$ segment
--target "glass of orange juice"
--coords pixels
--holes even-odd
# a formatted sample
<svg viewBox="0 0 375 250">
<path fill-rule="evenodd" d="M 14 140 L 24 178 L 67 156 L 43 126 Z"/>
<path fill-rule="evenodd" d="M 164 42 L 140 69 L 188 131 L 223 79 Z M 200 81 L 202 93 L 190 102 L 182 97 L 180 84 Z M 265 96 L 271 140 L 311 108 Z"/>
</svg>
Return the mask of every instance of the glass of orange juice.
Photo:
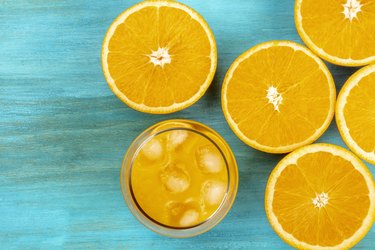
<svg viewBox="0 0 375 250">
<path fill-rule="evenodd" d="M 186 237 L 191 237 L 208 231 L 221 221 L 230 209 L 235 199 L 238 185 L 238 172 L 235 158 L 230 148 L 221 136 L 210 128 L 200 123 L 189 120 L 168 120 L 159 123 L 147 129 L 136 138 L 130 146 L 125 156 L 121 171 L 121 188 L 127 205 L 132 213 L 140 222 L 153 231 L 162 235 L 179 238 Z"/>
</svg>

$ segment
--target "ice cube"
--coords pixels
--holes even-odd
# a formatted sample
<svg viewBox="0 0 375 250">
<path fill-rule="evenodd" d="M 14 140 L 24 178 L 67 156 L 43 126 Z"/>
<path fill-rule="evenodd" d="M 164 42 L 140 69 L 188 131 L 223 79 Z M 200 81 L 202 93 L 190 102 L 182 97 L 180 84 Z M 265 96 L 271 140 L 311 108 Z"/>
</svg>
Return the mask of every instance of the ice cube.
<svg viewBox="0 0 375 250">
<path fill-rule="evenodd" d="M 169 220 L 171 224 L 178 226 L 185 227 L 194 225 L 199 223 L 200 211 L 200 207 L 198 202 L 194 200 L 189 201 L 187 200 L 184 202 L 171 201 L 167 202 L 165 207 L 168 215 L 168 220 Z"/>
<path fill-rule="evenodd" d="M 222 156 L 219 151 L 215 146 L 211 145 L 206 145 L 198 148 L 196 152 L 196 158 L 198 166 L 204 173 L 217 173 L 221 171 L 224 167 L 224 161 Z"/>
<path fill-rule="evenodd" d="M 185 130 L 173 130 L 169 132 L 168 137 L 168 149 L 173 149 L 180 145 L 185 141 L 188 136 L 188 132 Z"/>
<path fill-rule="evenodd" d="M 190 178 L 188 174 L 181 166 L 174 164 L 169 164 L 161 173 L 161 180 L 163 184 L 167 191 L 174 193 L 179 193 L 185 191 L 190 185 Z"/>
<path fill-rule="evenodd" d="M 182 213 L 184 209 L 184 203 L 172 201 L 169 201 L 165 206 L 171 219 L 172 220 L 176 220 Z"/>
<path fill-rule="evenodd" d="M 154 138 L 150 140 L 142 147 L 141 151 L 144 156 L 150 160 L 155 161 L 153 160 L 157 160 L 161 158 L 163 154 L 163 148 L 162 144 L 159 139 Z"/>
<path fill-rule="evenodd" d="M 211 181 L 208 181 L 203 185 L 202 192 L 204 203 L 205 205 L 212 206 L 219 205 L 222 201 L 226 193 L 226 184 L 220 181 L 213 180 L 209 180 Z"/>
<path fill-rule="evenodd" d="M 185 227 L 191 226 L 197 224 L 199 220 L 199 213 L 197 210 L 193 209 L 189 209 L 184 212 L 179 221 L 180 226 Z"/>
</svg>

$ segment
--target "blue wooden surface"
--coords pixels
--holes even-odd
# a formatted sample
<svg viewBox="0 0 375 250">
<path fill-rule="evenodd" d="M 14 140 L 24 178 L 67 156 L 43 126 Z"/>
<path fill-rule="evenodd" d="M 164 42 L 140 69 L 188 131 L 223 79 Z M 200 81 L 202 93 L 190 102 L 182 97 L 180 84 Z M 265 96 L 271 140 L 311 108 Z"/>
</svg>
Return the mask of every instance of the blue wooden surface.
<svg viewBox="0 0 375 250">
<path fill-rule="evenodd" d="M 219 54 L 218 68 L 214 82 L 204 97 L 195 105 L 178 113 L 160 116 L 144 114 L 131 110 L 112 94 L 104 79 L 100 66 L 101 43 L 107 28 L 115 17 L 137 1 L 93 0 L 58 1 L 38 0 L 0 0 L 0 249 L 50 249 L 59 248 L 82 249 L 158 249 L 195 248 L 290 249 L 269 226 L 263 207 L 263 195 L 269 173 L 281 157 L 259 152 L 245 145 L 231 132 L 221 112 L 220 99 L 221 84 L 225 73 L 232 61 L 241 53 L 258 43 L 273 39 L 286 39 L 301 42 L 295 30 L 293 15 L 294 0 L 204 0 L 190 0 L 182 1 L 200 12 L 210 25 L 216 37 Z M 128 211 L 120 191 L 119 174 L 122 158 L 131 141 L 143 130 L 154 123 L 169 118 L 186 118 L 203 122 L 216 130 L 226 139 L 236 155 L 239 167 L 240 183 L 236 202 L 227 217 L 214 229 L 200 236 L 189 239 L 170 239 L 156 235 L 139 224 Z M 338 90 L 354 69 L 331 66 Z M 337 126 L 333 123 L 319 141 L 344 145 L 337 131 Z M 364 240 L 357 245 L 357 249 L 375 249 L 375 227 Z M 374 175 L 375 166 L 368 165 Z"/>
</svg>

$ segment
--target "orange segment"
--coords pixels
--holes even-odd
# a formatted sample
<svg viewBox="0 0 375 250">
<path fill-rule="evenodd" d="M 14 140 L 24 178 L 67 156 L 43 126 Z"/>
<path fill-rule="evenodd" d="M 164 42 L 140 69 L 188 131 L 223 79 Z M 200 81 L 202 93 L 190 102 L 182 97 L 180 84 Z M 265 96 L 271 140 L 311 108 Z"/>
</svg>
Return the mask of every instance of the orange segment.
<svg viewBox="0 0 375 250">
<path fill-rule="evenodd" d="M 345 66 L 359 66 L 368 64 L 375 61 L 375 2 L 370 0 L 297 0 L 295 7 L 295 21 L 298 32 L 305 43 L 319 56 L 332 63 Z"/>
<path fill-rule="evenodd" d="M 326 144 L 313 144 L 299 149 L 291 153 L 279 162 L 271 174 L 266 187 L 265 204 L 266 213 L 270 223 L 278 235 L 289 244 L 299 249 L 347 249 L 353 246 L 363 238 L 370 229 L 375 219 L 375 184 L 370 172 L 362 162 L 352 153 L 338 146 Z"/>
<path fill-rule="evenodd" d="M 196 102 L 206 91 L 212 80 L 216 69 L 217 59 L 216 45 L 213 34 L 204 19 L 196 12 L 190 8 L 177 2 L 166 0 L 148 0 L 140 3 L 126 10 L 112 23 L 103 42 L 102 59 L 103 70 L 109 86 L 118 97 L 129 106 L 137 110 L 149 113 L 171 113 L 187 107 Z"/>
<path fill-rule="evenodd" d="M 327 128 L 333 116 L 335 99 L 335 86 L 331 75 L 323 62 L 304 47 L 295 43 L 287 41 L 270 41 L 256 46 L 241 55 L 232 65 L 228 71 L 224 81 L 222 92 L 222 105 L 225 116 L 230 126 L 237 136 L 247 144 L 262 151 L 274 153 L 285 153 L 312 142 L 318 138 Z"/>
<path fill-rule="evenodd" d="M 350 77 L 344 85 L 339 95 L 336 110 L 336 119 L 341 136 L 350 149 L 359 156 L 369 162 L 375 165 L 375 83 L 375 65 L 368 66 L 360 70 Z"/>
</svg>

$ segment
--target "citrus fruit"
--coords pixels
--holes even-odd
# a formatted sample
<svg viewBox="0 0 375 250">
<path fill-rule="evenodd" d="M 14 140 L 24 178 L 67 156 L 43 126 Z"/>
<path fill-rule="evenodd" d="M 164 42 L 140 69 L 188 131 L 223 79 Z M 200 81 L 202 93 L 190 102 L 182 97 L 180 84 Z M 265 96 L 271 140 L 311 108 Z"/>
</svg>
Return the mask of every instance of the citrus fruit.
<svg viewBox="0 0 375 250">
<path fill-rule="evenodd" d="M 164 0 L 142 2 L 126 10 L 113 22 L 108 30 L 103 43 L 102 54 L 102 65 L 105 77 L 112 91 L 125 103 L 132 108 L 139 111 L 159 114 L 175 112 L 193 104 L 204 94 L 213 79 L 217 63 L 217 53 L 215 40 L 213 34 L 205 20 L 195 11 L 187 6 L 174 1 Z"/>
<path fill-rule="evenodd" d="M 234 133 L 245 143 L 259 150 L 272 153 L 286 153 L 304 145 L 312 143 L 327 129 L 333 117 L 336 93 L 333 78 L 324 63 L 308 49 L 296 43 L 288 41 L 272 41 L 257 45 L 246 52 L 236 59 L 229 69 L 224 80 L 222 91 L 222 106 L 225 117 Z"/>
<path fill-rule="evenodd" d="M 297 30 L 301 37 L 308 47 L 321 57 L 331 63 L 346 66 L 360 66 L 375 62 L 375 1 L 363 0 L 296 0 L 295 7 L 295 21 Z"/>
<path fill-rule="evenodd" d="M 348 249 L 361 240 L 371 228 L 375 218 L 375 185 L 372 175 L 363 163 L 351 152 L 338 146 L 327 144 L 313 144 L 301 148 L 291 153 L 281 160 L 272 172 L 267 183 L 265 198 L 265 208 L 268 219 L 273 228 L 280 237 L 289 244 L 299 249 Z"/>
<path fill-rule="evenodd" d="M 373 164 L 375 164 L 375 64 L 361 69 L 349 78 L 342 88 L 338 97 L 336 112 L 336 118 L 339 131 L 343 139 L 349 148 L 360 157 Z"/>
</svg>

